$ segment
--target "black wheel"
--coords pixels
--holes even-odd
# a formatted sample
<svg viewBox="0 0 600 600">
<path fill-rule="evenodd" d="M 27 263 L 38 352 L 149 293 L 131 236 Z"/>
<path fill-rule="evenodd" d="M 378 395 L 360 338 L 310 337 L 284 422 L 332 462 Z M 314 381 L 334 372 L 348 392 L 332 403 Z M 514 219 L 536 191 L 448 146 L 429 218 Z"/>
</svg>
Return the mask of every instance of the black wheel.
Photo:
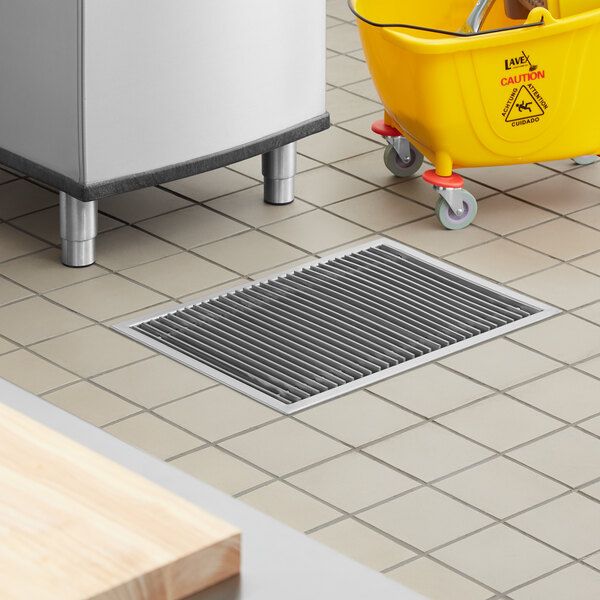
<svg viewBox="0 0 600 600">
<path fill-rule="evenodd" d="M 411 144 L 410 149 L 410 158 L 408 162 L 403 161 L 401 157 L 397 153 L 393 146 L 389 145 L 384 152 L 384 162 L 389 171 L 395 176 L 404 178 L 409 177 L 416 173 L 422 165 L 424 158 L 422 154 L 415 148 Z"/>
</svg>

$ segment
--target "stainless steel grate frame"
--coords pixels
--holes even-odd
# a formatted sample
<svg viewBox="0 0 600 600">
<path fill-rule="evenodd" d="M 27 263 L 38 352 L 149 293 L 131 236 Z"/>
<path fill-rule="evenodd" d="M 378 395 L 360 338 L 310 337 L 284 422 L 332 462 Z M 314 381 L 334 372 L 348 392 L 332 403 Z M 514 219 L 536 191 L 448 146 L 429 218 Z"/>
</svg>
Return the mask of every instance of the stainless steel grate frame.
<svg viewBox="0 0 600 600">
<path fill-rule="evenodd" d="M 464 348 L 559 313 L 559 310 L 470 274 L 391 240 L 381 239 L 264 279 L 186 303 L 165 311 L 116 325 L 115 329 L 284 413 L 291 413 Z"/>
</svg>

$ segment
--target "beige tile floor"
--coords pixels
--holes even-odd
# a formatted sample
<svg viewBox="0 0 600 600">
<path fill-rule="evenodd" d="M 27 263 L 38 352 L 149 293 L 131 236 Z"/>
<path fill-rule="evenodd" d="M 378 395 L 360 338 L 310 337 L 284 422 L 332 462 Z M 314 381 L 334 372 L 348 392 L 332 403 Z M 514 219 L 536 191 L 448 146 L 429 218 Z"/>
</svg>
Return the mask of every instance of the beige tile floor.
<svg viewBox="0 0 600 600">
<path fill-rule="evenodd" d="M 382 144 L 368 129 L 381 112 L 362 57 L 357 32 L 343 0 L 328 0 L 328 104 L 334 126 L 328 131 L 300 142 L 296 202 L 283 208 L 263 205 L 259 158 L 178 182 L 102 201 L 97 265 L 77 271 L 59 266 L 57 197 L 53 191 L 5 170 L 0 170 L 0 375 L 72 413 L 206 481 L 435 600 L 593 600 L 600 595 L 600 163 L 580 168 L 571 161 L 463 171 L 480 204 L 476 224 L 456 233 L 443 230 L 432 215 L 436 194 L 418 178 L 398 182 L 382 165 Z M 557 317 L 287 418 L 108 329 L 112 323 L 239 283 L 384 234 L 564 309 Z"/>
</svg>

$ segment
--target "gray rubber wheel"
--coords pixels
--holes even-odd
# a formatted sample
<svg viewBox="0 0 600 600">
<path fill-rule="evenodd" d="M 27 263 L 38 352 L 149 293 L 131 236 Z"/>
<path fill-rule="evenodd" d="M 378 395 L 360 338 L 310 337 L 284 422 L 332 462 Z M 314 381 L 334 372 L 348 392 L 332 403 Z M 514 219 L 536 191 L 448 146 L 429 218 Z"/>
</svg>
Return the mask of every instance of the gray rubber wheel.
<svg viewBox="0 0 600 600">
<path fill-rule="evenodd" d="M 422 165 L 424 158 L 422 154 L 415 148 L 411 144 L 410 149 L 410 158 L 408 162 L 404 162 L 396 152 L 392 145 L 388 145 L 384 152 L 384 162 L 388 170 L 395 176 L 404 178 L 409 177 L 416 173 Z"/>
<path fill-rule="evenodd" d="M 463 199 L 463 206 L 464 212 L 459 217 L 455 214 L 442 196 L 439 197 L 435 208 L 436 214 L 440 222 L 446 229 L 453 230 L 463 229 L 473 222 L 477 212 L 477 203 L 472 194 L 465 190 L 461 190 Z"/>
<path fill-rule="evenodd" d="M 598 160 L 598 156 L 594 155 L 585 155 L 577 157 L 576 157 L 572 159 L 576 164 L 581 165 L 588 165 L 594 163 Z"/>
</svg>

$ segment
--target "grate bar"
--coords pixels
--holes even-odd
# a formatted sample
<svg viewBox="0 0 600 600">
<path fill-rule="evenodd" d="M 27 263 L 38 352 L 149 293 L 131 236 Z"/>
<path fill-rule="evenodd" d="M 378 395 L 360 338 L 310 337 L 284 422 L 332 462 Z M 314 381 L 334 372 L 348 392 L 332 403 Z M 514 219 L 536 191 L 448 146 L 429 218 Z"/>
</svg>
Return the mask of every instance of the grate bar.
<svg viewBox="0 0 600 600">
<path fill-rule="evenodd" d="M 277 380 L 288 386 L 296 393 L 307 393 L 311 395 L 325 390 L 322 385 L 310 381 L 300 368 L 297 373 L 285 365 L 282 358 L 281 364 L 277 364 L 266 355 L 259 356 L 258 352 L 245 353 L 240 351 L 242 346 L 237 340 L 232 340 L 222 332 L 218 335 L 211 335 L 211 328 L 205 323 L 206 330 L 204 331 L 195 326 L 187 314 L 183 315 L 175 313 L 163 318 L 162 322 L 168 323 L 172 325 L 178 325 L 188 332 L 188 336 L 200 342 L 227 353 L 238 360 L 239 364 L 252 369 L 257 375 L 270 376 L 273 381 Z"/>
<path fill-rule="evenodd" d="M 365 261 L 359 266 L 349 261 L 344 263 L 344 259 L 340 259 L 340 263 L 347 267 L 347 276 L 357 283 L 364 281 L 377 290 L 388 294 L 406 310 L 413 314 L 418 315 L 446 331 L 451 336 L 458 336 L 458 339 L 465 339 L 481 332 L 481 328 L 477 328 L 459 320 L 448 307 L 441 303 L 433 303 L 430 298 L 415 294 L 409 286 L 395 280 L 376 264 L 370 264 Z M 388 287 L 382 284 L 388 282 Z M 339 269 L 340 274 L 345 272 Z M 337 270 L 337 267 L 330 267 Z"/>
<path fill-rule="evenodd" d="M 480 331 L 488 331 L 506 322 L 502 320 L 493 320 L 478 308 L 467 302 L 463 303 L 460 298 L 456 298 L 451 294 L 445 294 L 428 282 L 424 282 L 417 277 L 413 277 L 410 272 L 406 272 L 400 269 L 395 270 L 393 265 L 388 265 L 382 260 L 377 261 L 372 258 L 366 257 L 363 262 L 371 268 L 378 267 L 379 271 L 383 270 L 382 263 L 391 275 L 390 280 L 406 293 L 413 296 L 416 300 L 431 306 L 436 310 L 440 310 L 461 317 L 471 326 Z M 363 257 L 352 257 L 351 261 L 361 262 Z"/>
<path fill-rule="evenodd" d="M 505 289 L 390 240 L 380 240 L 286 272 L 147 317 L 115 326 L 122 332 L 283 412 L 292 412 L 436 358 L 553 315 L 557 310 L 515 292 Z"/>
<path fill-rule="evenodd" d="M 290 403 L 305 399 L 306 395 L 296 395 L 278 382 L 264 381 L 255 376 L 253 372 L 236 365 L 234 359 L 218 361 L 217 359 L 219 352 L 215 352 L 211 349 L 206 350 L 184 335 L 177 335 L 177 331 L 168 328 L 158 323 L 143 323 L 133 327 L 133 329 L 146 333 L 149 337 L 186 355 L 199 360 L 214 368 L 221 370 L 226 374 L 236 379 L 250 382 L 252 386 L 266 394 L 274 396 L 286 403 Z"/>
<path fill-rule="evenodd" d="M 350 351 L 355 343 L 356 345 L 355 351 L 363 365 L 371 365 L 374 371 L 390 367 L 390 358 L 368 347 L 354 331 L 347 332 L 343 335 L 343 329 L 334 322 L 332 328 L 328 329 L 326 320 L 320 321 L 318 314 L 314 318 L 314 329 L 320 342 L 322 335 L 324 340 L 336 341 L 343 344 L 343 350 Z M 309 325 L 306 330 L 302 327 L 303 332 L 310 336 L 310 322 L 308 318 L 313 316 L 302 312 L 302 304 L 299 309 L 295 306 L 296 302 L 292 299 L 285 296 L 279 297 L 275 294 L 271 294 L 270 303 L 262 306 L 266 319 L 270 315 L 276 316 L 283 319 L 283 313 L 276 312 L 280 309 L 290 315 L 290 319 L 297 317 L 300 323 L 305 322 Z M 240 295 L 234 299 L 248 307 L 252 303 Z"/>
<path fill-rule="evenodd" d="M 326 365 L 331 369 L 331 373 L 335 375 L 337 380 L 348 382 L 361 375 L 360 371 L 348 367 L 341 362 L 333 359 L 335 355 L 324 350 L 306 340 L 303 344 L 282 335 L 272 328 L 268 327 L 252 318 L 248 314 L 244 315 L 245 320 L 240 318 L 234 313 L 229 313 L 220 306 L 213 306 L 207 302 L 206 310 L 219 316 L 223 326 L 235 331 L 237 326 L 242 331 L 252 337 L 256 336 L 267 344 L 272 344 L 278 351 L 288 354 L 309 365 L 319 368 L 321 363 Z M 267 334 L 261 333 L 258 327 L 266 330 Z M 253 327 L 248 324 L 252 323 Z"/>
</svg>

